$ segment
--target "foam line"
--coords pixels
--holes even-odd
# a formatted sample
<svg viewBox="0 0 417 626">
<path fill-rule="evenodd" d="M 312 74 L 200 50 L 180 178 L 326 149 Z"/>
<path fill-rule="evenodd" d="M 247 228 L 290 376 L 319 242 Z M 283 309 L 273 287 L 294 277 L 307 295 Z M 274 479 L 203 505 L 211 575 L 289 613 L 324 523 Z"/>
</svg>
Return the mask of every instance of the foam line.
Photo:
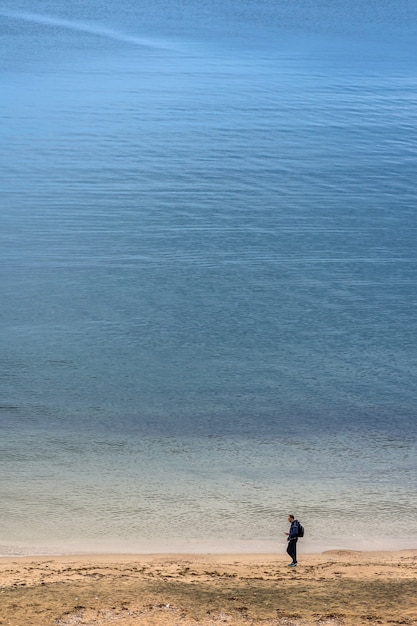
<svg viewBox="0 0 417 626">
<path fill-rule="evenodd" d="M 58 27 L 91 34 L 119 41 L 141 46 L 162 47 L 166 47 L 160 45 L 154 40 L 133 36 L 97 23 L 87 23 L 60 18 L 52 16 L 28 12 L 19 12 L 4 10 L 0 10 L 0 14 L 6 17 L 33 23 L 42 24 L 47 26 Z"/>
</svg>

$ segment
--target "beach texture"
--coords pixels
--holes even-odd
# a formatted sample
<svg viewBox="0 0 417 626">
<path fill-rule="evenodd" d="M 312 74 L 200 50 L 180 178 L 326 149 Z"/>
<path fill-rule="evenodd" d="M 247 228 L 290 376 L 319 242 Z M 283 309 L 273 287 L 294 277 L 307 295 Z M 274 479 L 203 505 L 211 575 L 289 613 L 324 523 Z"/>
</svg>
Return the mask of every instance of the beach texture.
<svg viewBox="0 0 417 626">
<path fill-rule="evenodd" d="M 321 554 L 301 556 L 298 568 L 288 568 L 286 555 L 112 555 L 0 558 L 0 624 L 16 626 L 84 626 L 113 624 L 123 626 L 183 626 L 228 624 L 232 626 L 255 625 L 275 626 L 394 624 L 417 625 L 417 550 L 396 552 L 375 552 L 329 551 Z"/>
</svg>

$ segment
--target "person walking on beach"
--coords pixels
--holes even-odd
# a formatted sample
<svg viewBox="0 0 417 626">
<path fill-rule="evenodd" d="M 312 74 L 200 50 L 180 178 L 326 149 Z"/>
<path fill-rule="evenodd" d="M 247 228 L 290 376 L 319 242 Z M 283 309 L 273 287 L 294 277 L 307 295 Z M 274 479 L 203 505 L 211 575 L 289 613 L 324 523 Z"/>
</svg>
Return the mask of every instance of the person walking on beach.
<svg viewBox="0 0 417 626">
<path fill-rule="evenodd" d="M 288 517 L 288 521 L 290 524 L 290 528 L 288 533 L 285 533 L 288 538 L 287 552 L 293 561 L 288 565 L 291 567 L 295 567 L 297 564 L 297 559 L 296 550 L 298 538 L 299 530 L 299 522 L 295 519 L 294 515 L 289 514 Z"/>
</svg>

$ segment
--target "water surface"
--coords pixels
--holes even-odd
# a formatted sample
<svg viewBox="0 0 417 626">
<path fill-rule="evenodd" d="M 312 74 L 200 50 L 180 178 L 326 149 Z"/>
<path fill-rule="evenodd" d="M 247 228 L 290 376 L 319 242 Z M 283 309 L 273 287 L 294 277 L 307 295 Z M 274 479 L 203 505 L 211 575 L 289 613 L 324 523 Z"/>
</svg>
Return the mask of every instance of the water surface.
<svg viewBox="0 0 417 626">
<path fill-rule="evenodd" d="M 304 549 L 323 547 L 408 547 L 417 543 L 409 528 L 416 514 L 416 221 L 416 147 L 415 6 L 412 2 L 292 4 L 277 2 L 175 3 L 63 3 L 22 1 L 1 9 L 2 55 L 0 266 L 1 319 L 0 458 L 0 541 L 2 553 L 75 550 L 282 550 L 287 512 L 298 514 L 307 530 Z"/>
</svg>

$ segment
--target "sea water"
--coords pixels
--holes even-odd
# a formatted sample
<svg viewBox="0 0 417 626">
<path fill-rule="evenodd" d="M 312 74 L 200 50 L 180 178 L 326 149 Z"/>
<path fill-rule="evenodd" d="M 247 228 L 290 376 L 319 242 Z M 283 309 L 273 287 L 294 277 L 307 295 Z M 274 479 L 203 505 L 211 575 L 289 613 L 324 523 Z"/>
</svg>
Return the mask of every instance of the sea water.
<svg viewBox="0 0 417 626">
<path fill-rule="evenodd" d="M 290 3 L 279 0 L 174 3 L 121 0 L 77 2 L 18 0 L 1 8 L 0 360 L 0 554 L 84 551 L 283 551 L 288 512 L 299 517 L 307 530 L 302 549 L 417 547 L 417 507 L 416 274 L 417 124 L 415 56 L 416 5 L 411 1 Z"/>
</svg>

